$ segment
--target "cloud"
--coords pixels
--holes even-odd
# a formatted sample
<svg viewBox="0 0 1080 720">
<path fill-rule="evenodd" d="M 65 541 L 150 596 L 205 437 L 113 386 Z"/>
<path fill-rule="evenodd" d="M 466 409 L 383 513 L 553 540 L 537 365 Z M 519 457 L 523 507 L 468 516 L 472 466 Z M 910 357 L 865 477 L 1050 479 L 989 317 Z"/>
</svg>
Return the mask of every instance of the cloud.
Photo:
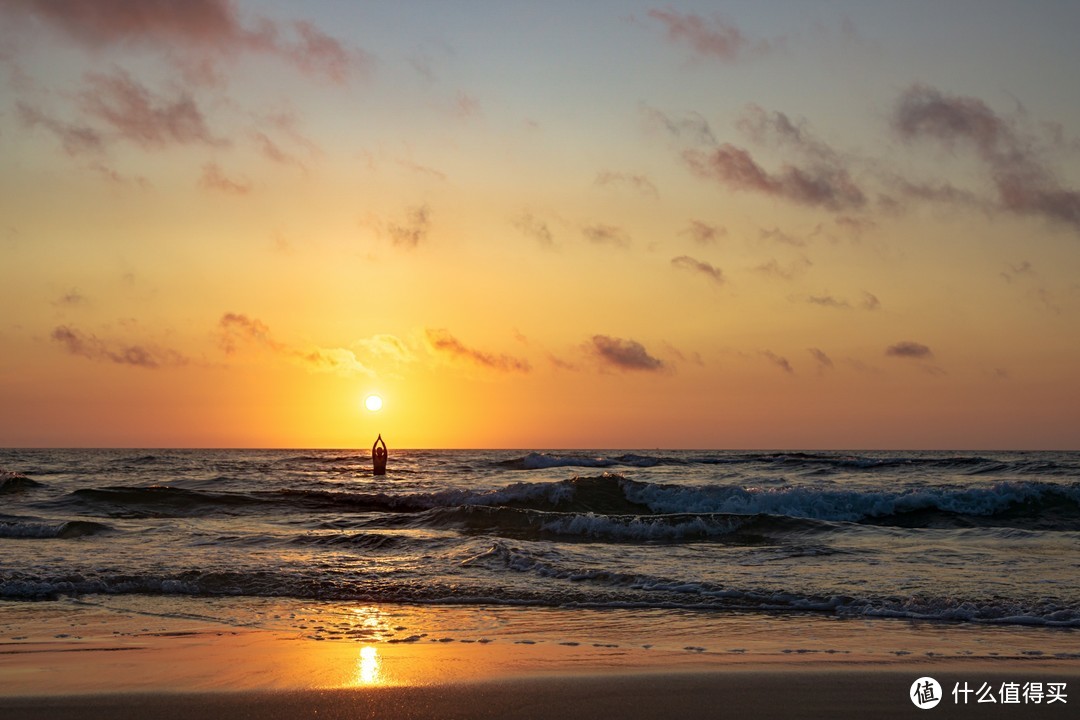
<svg viewBox="0 0 1080 720">
<path fill-rule="evenodd" d="M 65 151 L 72 156 L 84 153 L 101 152 L 105 146 L 104 139 L 98 130 L 88 126 L 66 123 L 49 116 L 39 109 L 19 101 L 16 106 L 16 112 L 21 122 L 26 126 L 32 128 L 40 126 L 56 136 L 60 141 Z"/>
<path fill-rule="evenodd" d="M 731 190 L 755 192 L 809 206 L 816 206 L 835 211 L 860 208 L 867 202 L 864 193 L 854 182 L 845 168 L 834 165 L 821 165 L 804 168 L 786 164 L 776 173 L 770 173 L 757 163 L 747 150 L 725 143 L 711 152 L 693 149 L 684 151 L 683 158 L 693 172 L 702 177 L 715 180 Z"/>
<path fill-rule="evenodd" d="M 892 113 L 892 125 L 895 132 L 905 141 L 934 140 L 953 150 L 963 147 L 971 148 L 982 163 L 997 194 L 995 205 L 997 209 L 1020 215 L 1035 215 L 1080 229 L 1080 191 L 1064 187 L 1044 164 L 1030 141 L 1020 135 L 1011 122 L 1000 116 L 977 98 L 949 95 L 926 85 L 914 84 L 901 94 Z M 954 191 L 959 198 L 965 198 L 964 191 Z M 952 200 L 947 193 L 943 199 Z"/>
<path fill-rule="evenodd" d="M 858 237 L 869 231 L 876 229 L 878 227 L 878 223 L 868 218 L 845 215 L 841 215 L 836 217 L 834 221 L 838 227 L 845 230 Z"/>
<path fill-rule="evenodd" d="M 212 162 L 205 164 L 198 184 L 204 189 L 236 195 L 247 195 L 251 189 L 251 183 L 246 180 L 235 180 L 228 178 L 217 164 Z"/>
<path fill-rule="evenodd" d="M 714 282 L 718 284 L 724 284 L 725 280 L 722 270 L 714 266 L 707 262 L 697 260 L 689 256 L 684 255 L 672 259 L 671 263 L 674 267 L 704 274 Z"/>
<path fill-rule="evenodd" d="M 207 126 L 204 116 L 190 95 L 183 93 L 173 99 L 164 99 L 156 96 L 121 69 L 110 75 L 89 72 L 86 77 L 88 88 L 80 94 L 80 105 L 84 112 L 104 122 L 122 138 L 147 148 L 161 148 L 171 144 L 204 144 L 214 146 L 225 145 L 225 141 L 214 137 Z"/>
<path fill-rule="evenodd" d="M 717 142 L 708 121 L 701 115 L 697 113 L 692 113 L 683 119 L 675 120 L 659 110 L 643 103 L 640 108 L 646 129 L 650 131 L 661 130 L 672 140 L 678 141 L 678 144 L 686 146 L 715 146 Z"/>
<path fill-rule="evenodd" d="M 821 295 L 817 296 L 810 296 L 806 299 L 808 303 L 831 308 L 851 309 L 850 303 L 846 300 L 836 298 L 830 295 Z"/>
<path fill-rule="evenodd" d="M 688 45 L 695 56 L 715 58 L 725 62 L 734 62 L 748 53 L 761 54 L 771 50 L 771 44 L 765 41 L 751 43 L 737 26 L 719 17 L 714 17 L 711 21 L 694 14 L 683 14 L 673 10 L 654 10 L 649 11 L 648 16 L 666 26 L 668 39 L 674 43 Z"/>
<path fill-rule="evenodd" d="M 807 240 L 793 236 L 780 230 L 778 227 L 771 230 L 760 229 L 760 237 L 764 240 L 771 240 L 779 244 L 790 245 L 788 246 L 803 248 L 808 244 Z"/>
<path fill-rule="evenodd" d="M 375 59 L 363 50 L 346 48 L 342 43 L 308 21 L 296 21 L 283 26 L 266 18 L 257 18 L 253 28 L 245 27 L 238 16 L 235 4 L 229 0 L 186 0 L 182 3 L 163 0 L 94 0 L 90 2 L 57 2 L 53 0 L 7 0 L 0 8 L 10 16 L 30 16 L 83 47 L 98 49 L 113 46 L 140 47 L 170 54 L 179 53 L 184 56 L 180 64 L 189 68 L 201 66 L 200 71 L 204 77 L 214 76 L 213 61 L 245 53 L 264 54 L 278 57 L 308 75 L 324 76 L 336 82 L 344 82 L 351 73 L 366 73 L 372 66 Z M 291 29 L 291 38 L 286 38 L 285 26 Z"/>
<path fill-rule="evenodd" d="M 1017 265 L 1010 264 L 1007 270 L 999 273 L 1005 280 L 1010 283 L 1015 279 L 1024 276 L 1030 276 L 1034 274 L 1033 267 L 1029 261 L 1023 261 Z"/>
<path fill-rule="evenodd" d="M 689 226 L 680 233 L 689 236 L 695 243 L 703 245 L 714 244 L 719 238 L 727 236 L 727 231 L 725 227 L 706 223 L 698 220 L 691 220 Z"/>
<path fill-rule="evenodd" d="M 771 258 L 767 261 L 751 268 L 755 272 L 765 275 L 776 277 L 783 280 L 790 281 L 807 268 L 813 264 L 807 257 L 804 256 L 789 263 L 785 267 L 780 265 L 776 258 Z"/>
<path fill-rule="evenodd" d="M 834 149 L 814 136 L 805 120 L 793 121 L 785 114 L 777 111 L 769 112 L 755 104 L 750 104 L 744 110 L 737 123 L 737 128 L 755 144 L 792 150 L 806 159 L 820 165 L 839 166 L 842 162 L 841 156 Z"/>
<path fill-rule="evenodd" d="M 236 355 L 242 345 L 253 345 L 296 364 L 311 372 L 332 372 L 346 377 L 356 375 L 375 376 L 374 371 L 361 361 L 353 351 L 345 348 L 326 348 L 318 347 L 302 349 L 276 340 L 272 335 L 269 327 L 262 321 L 243 314 L 227 312 L 220 319 L 218 325 L 218 339 L 220 347 L 228 355 Z"/>
<path fill-rule="evenodd" d="M 257 344 L 277 352 L 286 351 L 287 347 L 273 340 L 268 326 L 260 320 L 251 318 L 243 314 L 229 313 L 224 314 L 219 321 L 219 343 L 225 353 L 230 355 L 236 353 L 240 342 L 248 342 Z"/>
<path fill-rule="evenodd" d="M 602 186 L 625 186 L 637 192 L 650 197 L 657 198 L 659 193 L 655 185 L 647 176 L 639 174 L 632 174 L 604 171 L 597 174 L 596 184 Z"/>
<path fill-rule="evenodd" d="M 84 306 L 87 302 L 87 298 L 75 288 L 66 293 L 53 303 L 55 305 L 60 306 L 73 307 Z"/>
<path fill-rule="evenodd" d="M 764 350 L 759 353 L 786 373 L 794 375 L 795 371 L 787 358 L 780 356 L 769 350 Z"/>
<path fill-rule="evenodd" d="M 873 294 L 864 290 L 862 293 L 863 298 L 860 304 L 863 309 L 869 311 L 874 311 L 880 309 L 881 305 L 880 300 Z"/>
<path fill-rule="evenodd" d="M 252 136 L 260 153 L 267 159 L 279 164 L 285 165 L 289 165 L 303 168 L 303 164 L 294 156 L 284 150 L 265 133 L 261 131 L 253 131 Z"/>
<path fill-rule="evenodd" d="M 426 329 L 425 333 L 428 341 L 433 350 L 471 363 L 486 368 L 506 372 L 530 372 L 532 368 L 527 360 L 504 354 L 498 355 L 470 348 L 464 345 L 445 329 Z"/>
<path fill-rule="evenodd" d="M 407 213 L 406 220 L 402 224 L 393 223 L 389 225 L 388 230 L 394 245 L 414 248 L 427 238 L 430 228 L 430 207 L 425 204 L 410 209 Z"/>
<path fill-rule="evenodd" d="M 515 227 L 528 237 L 534 240 L 544 247 L 549 249 L 554 247 L 554 243 L 553 236 L 546 222 L 537 218 L 529 213 L 525 213 L 514 220 L 513 223 Z"/>
<path fill-rule="evenodd" d="M 631 240 L 624 230 L 618 227 L 602 224 L 596 224 L 583 228 L 583 232 L 586 238 L 591 242 L 595 244 L 602 244 L 611 245 L 622 248 L 629 247 Z"/>
<path fill-rule="evenodd" d="M 295 21 L 293 27 L 299 37 L 299 42 L 293 45 L 274 44 L 271 51 L 289 59 L 302 71 L 310 75 L 323 75 L 336 82 L 341 83 L 345 81 L 352 70 L 358 68 L 368 69 L 374 59 L 362 51 L 349 51 L 336 39 L 328 35 L 308 21 Z"/>
<path fill-rule="evenodd" d="M 902 341 L 887 348 L 885 352 L 887 356 L 902 358 L 925 359 L 929 359 L 933 358 L 933 354 L 930 348 L 925 345 L 916 342 L 908 341 Z"/>
<path fill-rule="evenodd" d="M 359 340 L 354 344 L 363 350 L 365 356 L 377 360 L 386 361 L 394 365 L 412 362 L 415 358 L 412 352 L 404 342 L 396 336 L 388 334 L 378 334 L 368 338 Z"/>
<path fill-rule="evenodd" d="M 832 369 L 834 366 L 832 359 L 823 351 L 817 348 L 808 348 L 808 351 L 818 364 L 820 369 L 826 369 L 824 368 Z"/>
<path fill-rule="evenodd" d="M 641 344 L 633 340 L 616 338 L 604 335 L 594 335 L 588 346 L 594 355 L 606 364 L 621 370 L 653 372 L 663 370 L 666 366 L 661 360 L 650 355 Z"/>
<path fill-rule="evenodd" d="M 456 95 L 453 108 L 455 115 L 461 118 L 466 119 L 478 116 L 481 112 L 480 100 L 473 95 L 460 90 Z"/>
<path fill-rule="evenodd" d="M 70 354 L 94 360 L 104 361 L 148 369 L 158 369 L 162 367 L 188 365 L 189 359 L 172 349 L 136 344 L 132 345 L 104 341 L 92 334 L 88 334 L 64 324 L 53 329 L 50 339 L 62 345 Z"/>
</svg>

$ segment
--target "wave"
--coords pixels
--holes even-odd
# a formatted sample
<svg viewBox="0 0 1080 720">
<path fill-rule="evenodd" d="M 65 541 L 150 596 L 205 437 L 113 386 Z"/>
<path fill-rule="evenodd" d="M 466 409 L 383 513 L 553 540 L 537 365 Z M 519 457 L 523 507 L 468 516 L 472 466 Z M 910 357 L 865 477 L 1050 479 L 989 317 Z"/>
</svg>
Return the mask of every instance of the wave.
<svg viewBox="0 0 1080 720">
<path fill-rule="evenodd" d="M 530 452 L 524 456 L 507 460 L 494 461 L 494 466 L 504 469 L 528 471 L 564 467 L 596 468 L 713 465 L 748 466 L 752 469 L 777 470 L 814 475 L 853 472 L 901 471 L 905 469 L 916 471 L 938 470 L 963 475 L 1000 474 L 1070 476 L 1080 476 L 1080 458 L 1069 457 L 1064 463 L 1019 453 L 1010 459 L 990 458 L 977 455 L 894 453 L 883 455 L 867 455 L 838 452 L 819 453 L 807 452 L 720 452 L 680 455 L 622 453 L 615 454 Z"/>
<path fill-rule="evenodd" d="M 42 487 L 43 483 L 34 480 L 21 473 L 0 470 L 0 495 L 19 492 L 25 490 L 36 487 Z"/>
<path fill-rule="evenodd" d="M 701 487 L 664 486 L 646 483 L 632 483 L 626 487 L 627 499 L 646 505 L 654 512 L 676 512 L 764 514 L 832 521 L 893 524 L 905 527 L 961 527 L 971 524 L 1003 524 L 1007 527 L 1030 527 L 1034 529 L 1080 530 L 1080 483 L 1064 484 L 1006 481 L 983 487 L 942 487 L 892 491 L 840 490 L 804 487 L 783 488 Z"/>
<path fill-rule="evenodd" d="M 1080 609 L 1052 599 L 967 598 L 952 596 L 914 595 L 903 597 L 862 594 L 818 594 L 785 588 L 724 585 L 704 581 L 586 567 L 559 566 L 539 556 L 497 541 L 488 548 L 460 561 L 460 572 L 441 578 L 412 578 L 396 574 L 358 576 L 301 569 L 203 569 L 149 570 L 144 573 L 96 571 L 24 573 L 0 570 L 0 599 L 50 600 L 67 595 L 81 596 L 90 594 L 279 597 L 356 602 L 560 607 L 689 609 L 708 612 L 815 613 L 845 618 L 884 617 L 950 622 L 1080 628 Z M 490 573 L 523 575 L 525 582 L 490 582 Z"/>
<path fill-rule="evenodd" d="M 413 514 L 435 509 L 480 506 L 611 516 L 695 515 L 696 521 L 708 525 L 721 515 L 786 517 L 819 521 L 944 528 L 991 526 L 1044 530 L 1080 530 L 1080 483 L 1005 481 L 978 487 L 952 486 L 898 490 L 842 490 L 829 487 L 767 487 L 666 485 L 633 480 L 617 474 L 606 473 L 600 476 L 576 477 L 560 481 L 515 483 L 492 490 L 448 490 L 431 493 L 368 493 L 291 489 L 239 492 L 208 492 L 161 486 L 79 489 L 57 502 L 62 505 L 98 506 L 111 516 L 166 517 L 208 513 L 239 514 L 271 505 L 288 512 L 327 512 Z"/>
<path fill-rule="evenodd" d="M 69 521 L 54 523 L 18 520 L 16 521 L 0 520 L 0 538 L 53 539 L 71 539 L 111 532 L 113 528 L 105 524 L 89 521 Z"/>
<path fill-rule="evenodd" d="M 835 526 L 825 522 L 765 515 L 710 514 L 616 515 L 538 510 L 480 505 L 439 508 L 404 518 L 401 523 L 416 527 L 455 528 L 469 534 L 479 534 L 527 540 L 548 540 L 616 543 L 676 543 L 718 541 L 757 544 L 770 535 L 790 537 L 828 531 Z"/>
</svg>

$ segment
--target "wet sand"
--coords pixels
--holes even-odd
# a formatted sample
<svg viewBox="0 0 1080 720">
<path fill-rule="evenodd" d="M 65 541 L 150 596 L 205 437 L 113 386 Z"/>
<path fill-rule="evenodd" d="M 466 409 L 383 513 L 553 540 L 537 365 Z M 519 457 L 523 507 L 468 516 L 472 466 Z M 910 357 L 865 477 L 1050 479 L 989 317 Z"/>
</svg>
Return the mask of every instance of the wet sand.
<svg viewBox="0 0 1080 720">
<path fill-rule="evenodd" d="M 483 609 L 320 606 L 277 605 L 264 617 L 286 619 L 298 629 L 244 626 L 251 619 L 216 607 L 214 611 L 234 624 L 206 620 L 209 604 L 174 607 L 160 603 L 119 614 L 90 605 L 4 605 L 0 611 L 0 718 L 24 718 L 442 718 L 846 718 L 927 717 L 909 700 L 912 682 L 927 675 L 941 683 L 943 697 L 934 717 L 1066 718 L 1080 698 L 1080 659 L 1027 649 L 1040 640 L 1070 645 L 1073 633 L 1035 633 L 935 624 L 927 626 L 888 621 L 864 624 L 806 618 L 699 620 L 699 641 L 713 649 L 691 645 L 673 629 L 642 625 L 638 635 L 628 633 L 622 615 L 598 614 L 593 619 L 594 634 L 564 628 L 561 614 L 527 609 L 503 610 L 485 617 L 486 635 L 462 624 Z M 1065 683 L 1066 703 L 979 704 L 974 693 L 966 705 L 956 703 L 951 691 L 957 682 L 976 690 L 984 684 L 999 698 L 1004 684 Z M 884 652 L 886 648 L 921 646 L 929 648 L 951 644 L 955 654 Z M 394 630 L 409 625 L 390 637 L 372 635 L 373 618 Z M 600 628 L 602 618 L 619 618 L 618 631 Z"/>
<path fill-rule="evenodd" d="M 767 670 L 736 670 L 669 674 L 651 673 L 620 675 L 560 675 L 430 685 L 349 689 L 197 693 L 133 693 L 79 696 L 24 697 L 0 699 L 3 717 L 15 720 L 35 718 L 188 720 L 192 718 L 251 718 L 261 720 L 296 718 L 503 718 L 571 720 L 577 718 L 892 718 L 927 717 L 906 698 L 914 672 L 905 670 L 869 671 L 851 668 L 823 670 L 792 667 Z M 963 718 L 1008 717 L 1027 718 L 1071 716 L 1069 705 L 1016 705 L 954 704 L 948 694 L 933 716 Z M 953 680 L 980 678 L 994 686 L 1017 679 L 1014 673 L 989 672 L 961 666 L 937 667 L 932 670 L 946 688 Z M 1078 673 L 1067 674 L 1044 673 L 1077 688 Z"/>
</svg>

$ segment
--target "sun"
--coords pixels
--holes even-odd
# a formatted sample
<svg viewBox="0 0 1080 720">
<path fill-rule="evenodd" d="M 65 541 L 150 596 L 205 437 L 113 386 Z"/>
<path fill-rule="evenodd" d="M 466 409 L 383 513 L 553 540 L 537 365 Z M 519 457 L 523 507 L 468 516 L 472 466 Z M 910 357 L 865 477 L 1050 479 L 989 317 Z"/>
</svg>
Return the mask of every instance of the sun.
<svg viewBox="0 0 1080 720">
<path fill-rule="evenodd" d="M 372 412 L 376 412 L 382 409 L 383 405 L 383 401 L 380 395 L 376 394 L 371 394 L 366 397 L 364 403 L 366 409 Z"/>
</svg>

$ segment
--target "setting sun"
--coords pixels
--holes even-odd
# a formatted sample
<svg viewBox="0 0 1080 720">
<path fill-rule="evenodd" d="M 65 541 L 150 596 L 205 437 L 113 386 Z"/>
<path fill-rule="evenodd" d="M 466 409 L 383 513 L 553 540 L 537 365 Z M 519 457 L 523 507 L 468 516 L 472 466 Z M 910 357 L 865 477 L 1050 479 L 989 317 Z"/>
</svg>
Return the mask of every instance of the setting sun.
<svg viewBox="0 0 1080 720">
<path fill-rule="evenodd" d="M 376 412 L 382 409 L 383 403 L 382 397 L 376 394 L 373 394 L 366 397 L 364 403 L 366 409 L 372 412 Z"/>
</svg>

